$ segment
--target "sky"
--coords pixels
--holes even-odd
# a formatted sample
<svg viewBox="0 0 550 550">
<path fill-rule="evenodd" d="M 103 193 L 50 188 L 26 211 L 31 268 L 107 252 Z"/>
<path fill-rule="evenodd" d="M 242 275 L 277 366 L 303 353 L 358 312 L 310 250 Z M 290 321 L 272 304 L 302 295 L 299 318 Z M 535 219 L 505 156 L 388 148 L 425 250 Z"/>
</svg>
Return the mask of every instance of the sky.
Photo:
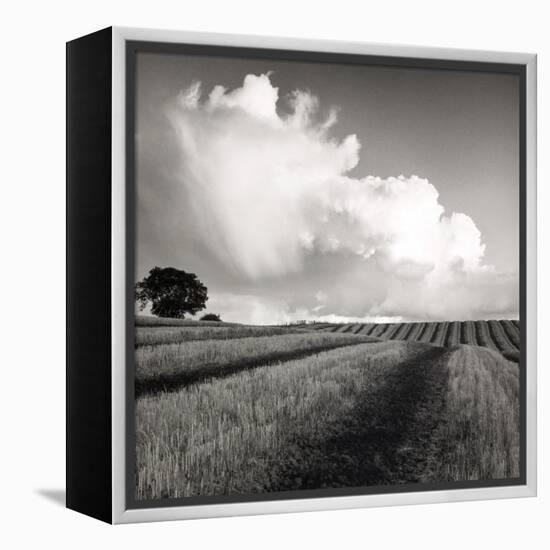
<svg viewBox="0 0 550 550">
<path fill-rule="evenodd" d="M 171 266 L 195 273 L 208 288 L 209 299 L 204 312 L 215 312 L 228 321 L 267 324 L 306 320 L 365 322 L 518 318 L 519 303 L 519 82 L 516 76 L 506 74 L 211 57 L 174 54 L 140 53 L 137 60 L 136 111 L 136 183 L 137 199 L 136 280 L 142 279 L 153 266 Z"/>
</svg>

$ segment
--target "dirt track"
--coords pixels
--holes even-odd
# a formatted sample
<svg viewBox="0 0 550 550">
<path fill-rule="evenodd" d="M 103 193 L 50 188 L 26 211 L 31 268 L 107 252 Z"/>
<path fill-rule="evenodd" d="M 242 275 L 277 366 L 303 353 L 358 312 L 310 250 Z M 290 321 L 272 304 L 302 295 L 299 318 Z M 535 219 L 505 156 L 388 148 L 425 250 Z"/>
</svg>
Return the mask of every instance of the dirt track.
<svg viewBox="0 0 550 550">
<path fill-rule="evenodd" d="M 353 414 L 328 430 L 327 437 L 316 441 L 294 441 L 283 469 L 273 473 L 271 491 L 290 490 L 329 487 L 347 487 L 407 483 L 421 480 L 431 452 L 432 437 L 440 419 L 443 407 L 447 377 L 445 365 L 451 350 L 442 348 L 431 347 L 418 350 L 409 358 L 374 376 L 379 378 L 371 383 L 359 400 Z"/>
</svg>

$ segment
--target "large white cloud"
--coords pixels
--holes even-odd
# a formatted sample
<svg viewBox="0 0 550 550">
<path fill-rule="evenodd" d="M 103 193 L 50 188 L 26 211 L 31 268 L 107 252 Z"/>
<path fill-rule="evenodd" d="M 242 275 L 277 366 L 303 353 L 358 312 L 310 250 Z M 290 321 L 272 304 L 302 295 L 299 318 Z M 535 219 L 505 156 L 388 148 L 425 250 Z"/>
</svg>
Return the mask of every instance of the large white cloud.
<svg viewBox="0 0 550 550">
<path fill-rule="evenodd" d="M 513 274 L 502 274 L 483 262 L 484 246 L 480 232 L 471 218 L 464 213 L 446 213 L 435 186 L 422 177 L 351 177 L 348 173 L 357 166 L 361 147 L 357 136 L 352 134 L 339 141 L 330 136 L 331 128 L 337 121 L 336 109 L 321 119 L 318 99 L 309 92 L 296 91 L 282 101 L 268 74 L 246 76 L 241 88 L 229 91 L 218 85 L 206 96 L 202 94 L 200 83 L 195 83 L 181 94 L 169 111 L 169 118 L 177 135 L 179 156 L 177 178 L 193 202 L 193 225 L 199 228 L 203 246 L 236 276 L 252 285 L 305 271 L 311 258 L 321 255 L 332 257 L 335 262 L 351 257 L 359 259 L 366 271 L 376 269 L 379 299 L 362 300 L 357 290 L 347 288 L 354 297 L 353 317 L 383 316 L 413 318 L 469 318 L 488 313 L 517 311 L 517 277 Z M 314 311 L 295 307 L 293 315 L 350 315 L 350 311 L 341 310 L 344 276 L 341 284 L 312 289 L 312 295 L 321 292 L 324 298 Z M 292 307 L 287 305 L 284 313 L 273 313 L 286 321 Z M 357 260 L 352 282 L 357 286 Z"/>
</svg>

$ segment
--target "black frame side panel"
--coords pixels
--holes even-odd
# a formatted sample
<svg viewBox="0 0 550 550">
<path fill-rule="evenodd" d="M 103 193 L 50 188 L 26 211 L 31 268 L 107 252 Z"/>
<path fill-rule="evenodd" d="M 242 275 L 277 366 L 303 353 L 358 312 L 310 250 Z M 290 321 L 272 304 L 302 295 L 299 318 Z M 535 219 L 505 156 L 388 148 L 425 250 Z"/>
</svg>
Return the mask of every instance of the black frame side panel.
<svg viewBox="0 0 550 550">
<path fill-rule="evenodd" d="M 66 442 L 66 507 L 107 522 L 112 523 L 111 402 L 111 107 L 112 33 L 109 28 L 67 43 L 67 129 L 67 289 Z"/>
</svg>

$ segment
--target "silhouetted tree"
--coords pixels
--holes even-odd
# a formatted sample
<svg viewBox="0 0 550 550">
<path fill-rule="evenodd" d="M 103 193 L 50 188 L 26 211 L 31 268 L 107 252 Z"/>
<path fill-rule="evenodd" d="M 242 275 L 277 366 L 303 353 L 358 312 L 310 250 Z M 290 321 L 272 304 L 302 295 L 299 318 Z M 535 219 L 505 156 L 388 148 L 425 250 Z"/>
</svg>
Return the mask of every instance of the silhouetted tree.
<svg viewBox="0 0 550 550">
<path fill-rule="evenodd" d="M 212 313 L 207 313 L 200 318 L 201 321 L 216 321 L 221 322 L 221 320 L 220 315 Z"/>
<path fill-rule="evenodd" d="M 144 308 L 149 301 L 151 305 L 151 312 L 155 315 L 160 317 L 183 318 L 186 313 L 193 315 L 204 308 L 208 299 L 206 286 L 193 274 L 171 267 L 164 268 L 154 267 L 144 279 L 135 285 L 135 294 L 136 300 L 140 305 L 140 309 Z"/>
</svg>

